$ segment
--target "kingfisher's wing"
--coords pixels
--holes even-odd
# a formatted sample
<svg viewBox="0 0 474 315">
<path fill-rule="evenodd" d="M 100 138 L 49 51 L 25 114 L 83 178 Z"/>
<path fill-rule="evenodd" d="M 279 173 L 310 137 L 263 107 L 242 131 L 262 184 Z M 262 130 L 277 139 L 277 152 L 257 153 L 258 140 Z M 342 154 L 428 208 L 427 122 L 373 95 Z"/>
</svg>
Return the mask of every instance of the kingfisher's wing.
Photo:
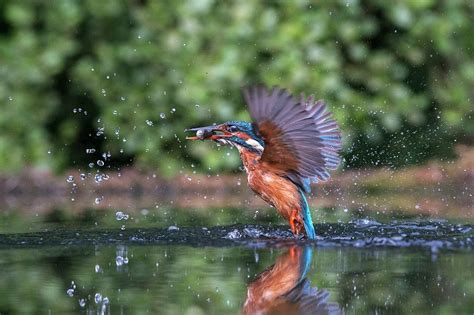
<svg viewBox="0 0 474 315">
<path fill-rule="evenodd" d="M 303 94 L 298 100 L 285 90 L 275 87 L 270 91 L 263 86 L 253 86 L 242 90 L 249 108 L 251 116 L 258 132 L 265 142 L 264 151 L 260 160 L 267 163 L 272 167 L 284 173 L 294 182 L 308 192 L 310 181 L 326 181 L 329 177 L 328 170 L 337 168 L 340 162 L 339 151 L 341 147 L 341 137 L 338 125 L 327 110 L 325 103 L 321 101 L 315 102 L 313 97 L 305 98 Z"/>
</svg>

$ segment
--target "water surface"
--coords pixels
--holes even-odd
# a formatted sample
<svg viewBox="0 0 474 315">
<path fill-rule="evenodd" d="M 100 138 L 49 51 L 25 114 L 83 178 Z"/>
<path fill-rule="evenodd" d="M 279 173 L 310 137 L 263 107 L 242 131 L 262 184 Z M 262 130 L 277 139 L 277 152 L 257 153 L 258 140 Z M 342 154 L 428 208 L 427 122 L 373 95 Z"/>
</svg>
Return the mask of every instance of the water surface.
<svg viewBox="0 0 474 315">
<path fill-rule="evenodd" d="M 222 212 L 223 226 L 195 218 L 189 224 L 174 217 L 166 222 L 142 213 L 130 214 L 128 218 L 115 211 L 91 212 L 70 218 L 60 211 L 46 217 L 33 216 L 29 222 L 11 215 L 3 215 L 0 238 L 0 313 L 41 313 L 64 314 L 72 313 L 137 314 L 229 314 L 267 312 L 335 314 L 388 313 L 471 314 L 474 309 L 474 231 L 472 225 L 449 221 L 420 218 L 378 220 L 367 218 L 317 224 L 317 241 L 307 241 L 295 238 L 281 222 L 271 220 L 249 224 L 234 224 L 226 210 Z"/>
</svg>

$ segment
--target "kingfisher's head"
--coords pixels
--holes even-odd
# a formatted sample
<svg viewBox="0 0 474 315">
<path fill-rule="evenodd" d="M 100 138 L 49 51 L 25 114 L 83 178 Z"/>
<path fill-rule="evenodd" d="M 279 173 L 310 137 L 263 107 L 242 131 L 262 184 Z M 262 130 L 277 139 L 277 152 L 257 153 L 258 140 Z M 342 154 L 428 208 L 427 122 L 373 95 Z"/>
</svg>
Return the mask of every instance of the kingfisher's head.
<svg viewBox="0 0 474 315">
<path fill-rule="evenodd" d="M 196 136 L 187 137 L 186 139 L 193 140 L 212 140 L 225 145 L 235 146 L 240 150 L 248 150 L 253 152 L 262 153 L 264 148 L 264 140 L 259 136 L 257 134 L 251 123 L 243 121 L 229 121 L 222 124 L 210 126 L 187 129 L 184 131 L 192 132 L 196 132 Z"/>
</svg>

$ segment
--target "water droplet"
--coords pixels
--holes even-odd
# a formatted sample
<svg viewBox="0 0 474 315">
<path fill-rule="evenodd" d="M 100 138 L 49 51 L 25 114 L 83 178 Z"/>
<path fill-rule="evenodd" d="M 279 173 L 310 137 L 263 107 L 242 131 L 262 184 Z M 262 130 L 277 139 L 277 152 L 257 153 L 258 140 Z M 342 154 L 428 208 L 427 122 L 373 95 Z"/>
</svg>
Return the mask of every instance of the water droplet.
<svg viewBox="0 0 474 315">
<path fill-rule="evenodd" d="M 89 148 L 87 149 L 86 150 L 86 154 L 92 154 L 96 152 L 97 151 L 93 148 Z"/>
<path fill-rule="evenodd" d="M 73 297 L 74 295 L 74 289 L 71 288 L 66 291 L 68 292 L 66 292 L 69 297 Z"/>
<path fill-rule="evenodd" d="M 150 120 L 146 120 L 146 124 L 149 126 L 152 126 L 153 124 L 154 123 Z"/>
<path fill-rule="evenodd" d="M 98 166 L 102 166 L 100 167 L 104 166 L 104 161 L 100 160 L 96 160 L 98 161 L 96 162 Z"/>
<path fill-rule="evenodd" d="M 94 166 L 94 162 L 93 164 L 92 162 L 87 165 L 91 168 L 95 167 Z"/>
<path fill-rule="evenodd" d="M 103 180 L 102 174 L 96 174 L 94 177 L 94 181 L 97 183 L 101 183 Z"/>
<path fill-rule="evenodd" d="M 74 176 L 70 175 L 69 175 L 66 180 L 69 184 L 70 183 L 74 182 Z"/>
<path fill-rule="evenodd" d="M 96 293 L 94 299 L 95 303 L 97 304 L 101 302 L 102 300 L 102 295 L 100 293 Z"/>
<path fill-rule="evenodd" d="M 117 211 L 116 214 L 116 220 L 119 221 L 124 220 L 128 220 L 129 216 L 128 214 L 124 213 L 121 211 Z"/>
<path fill-rule="evenodd" d="M 118 266 L 122 266 L 124 264 L 123 257 L 121 256 L 116 256 L 116 265 Z"/>
<path fill-rule="evenodd" d="M 100 204 L 100 203 L 103 199 L 105 197 L 102 196 L 100 197 L 95 198 L 95 204 Z"/>
<path fill-rule="evenodd" d="M 102 271 L 101 267 L 99 266 L 101 265 L 96 264 L 95 267 L 95 272 L 98 273 Z"/>
<path fill-rule="evenodd" d="M 179 229 L 179 227 L 175 226 L 169 226 L 167 230 L 170 231 L 178 231 Z"/>
<path fill-rule="evenodd" d="M 104 297 L 103 300 L 103 304 L 105 305 L 109 304 L 109 300 L 108 297 Z"/>
<path fill-rule="evenodd" d="M 160 113 L 160 117 L 161 119 L 165 119 L 166 117 L 165 113 L 161 112 L 163 113 Z"/>
<path fill-rule="evenodd" d="M 85 180 L 87 176 L 85 175 L 87 174 L 81 173 L 80 176 L 81 180 Z"/>
<path fill-rule="evenodd" d="M 79 302 L 78 300 L 79 305 L 81 308 L 85 307 L 86 304 L 85 299 L 79 299 Z"/>
</svg>

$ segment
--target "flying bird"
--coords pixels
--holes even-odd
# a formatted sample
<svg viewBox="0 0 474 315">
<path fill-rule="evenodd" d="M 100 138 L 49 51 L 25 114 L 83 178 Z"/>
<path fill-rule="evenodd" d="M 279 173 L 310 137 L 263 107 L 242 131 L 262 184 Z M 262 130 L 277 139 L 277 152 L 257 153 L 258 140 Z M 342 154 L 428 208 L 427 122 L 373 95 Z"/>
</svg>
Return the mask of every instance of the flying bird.
<svg viewBox="0 0 474 315">
<path fill-rule="evenodd" d="M 305 234 L 308 239 L 315 239 L 316 235 L 309 207 L 305 195 L 311 191 L 310 183 L 326 181 L 330 178 L 329 171 L 337 168 L 340 163 L 341 136 L 338 125 L 322 100 L 316 101 L 313 96 L 305 97 L 303 93 L 299 98 L 295 97 L 286 90 L 276 87 L 270 90 L 260 84 L 242 89 L 253 122 L 239 121 L 230 121 L 217 125 L 188 129 L 186 131 L 196 132 L 196 136 L 186 137 L 191 140 L 212 140 L 221 144 L 233 146 L 238 149 L 243 165 L 248 176 L 248 183 L 251 189 L 265 201 L 276 209 L 289 223 L 294 235 Z"/>
</svg>

